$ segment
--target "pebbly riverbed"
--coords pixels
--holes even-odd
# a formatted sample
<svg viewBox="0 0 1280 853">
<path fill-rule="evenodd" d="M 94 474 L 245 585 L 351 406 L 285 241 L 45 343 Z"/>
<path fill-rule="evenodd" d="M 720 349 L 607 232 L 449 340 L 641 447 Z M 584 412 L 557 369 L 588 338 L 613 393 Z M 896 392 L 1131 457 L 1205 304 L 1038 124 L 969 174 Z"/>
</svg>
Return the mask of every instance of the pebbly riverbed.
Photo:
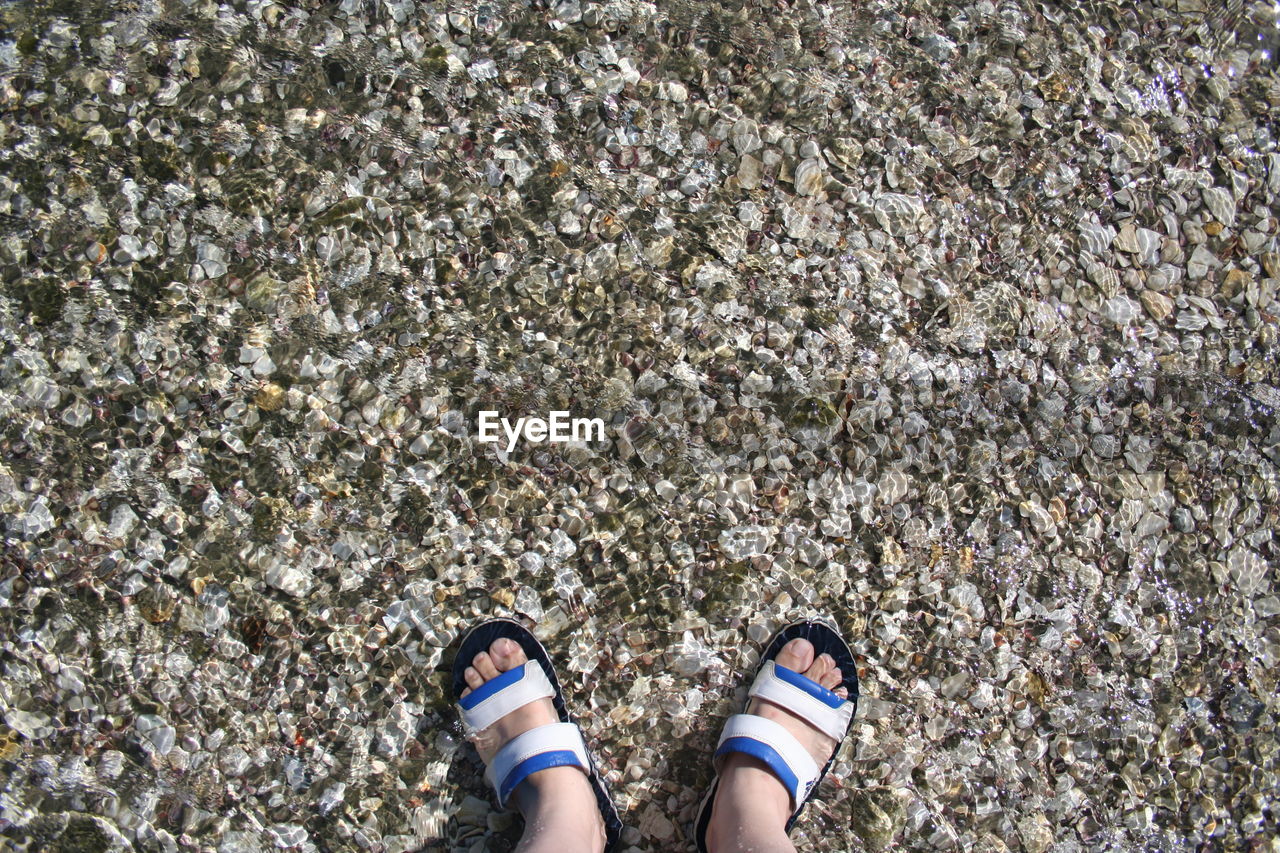
<svg viewBox="0 0 1280 853">
<path fill-rule="evenodd" d="M 1280 516 L 1280 150 L 1280 35 L 1275 4 L 1260 2 L 660 2 L 501 3 L 38 0 L 0 4 L 0 842 L 21 851 L 507 851 L 520 822 L 494 809 L 446 694 L 455 637 L 484 614 L 517 616 L 543 637 L 623 813 L 625 850 L 689 851 L 688 826 L 711 774 L 709 754 L 769 633 L 789 620 L 825 612 L 840 621 L 860 656 L 862 693 L 852 736 L 794 836 L 801 850 L 1277 850 L 1277 521 Z M 481 441 L 481 417 L 600 420 L 603 439 Z"/>
</svg>

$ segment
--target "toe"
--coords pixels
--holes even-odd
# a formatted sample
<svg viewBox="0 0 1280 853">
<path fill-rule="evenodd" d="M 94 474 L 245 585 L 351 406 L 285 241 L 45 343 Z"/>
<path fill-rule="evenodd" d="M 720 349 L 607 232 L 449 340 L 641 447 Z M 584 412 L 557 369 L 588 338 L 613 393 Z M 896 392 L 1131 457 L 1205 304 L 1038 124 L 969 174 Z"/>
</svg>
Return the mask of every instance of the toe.
<svg viewBox="0 0 1280 853">
<path fill-rule="evenodd" d="M 504 672 L 523 665 L 528 660 L 522 648 L 510 638 L 499 638 L 490 646 L 489 654 L 498 670 Z"/>
<path fill-rule="evenodd" d="M 841 683 L 842 675 L 833 658 L 826 654 L 819 656 L 819 661 L 823 662 L 824 668 L 821 676 L 817 679 L 820 684 L 828 689 L 833 689 Z"/>
<path fill-rule="evenodd" d="M 499 672 L 492 659 L 487 652 L 480 652 L 473 660 L 473 666 L 486 681 L 498 676 Z"/>
<path fill-rule="evenodd" d="M 814 648 L 810 642 L 802 638 L 796 638 L 785 644 L 779 652 L 776 659 L 777 664 L 793 671 L 804 673 L 814 664 Z"/>
<path fill-rule="evenodd" d="M 474 667 L 467 667 L 464 673 L 464 679 L 468 686 L 468 690 L 461 694 L 464 696 L 472 690 L 481 686 L 484 682 L 484 680 Z"/>
<path fill-rule="evenodd" d="M 814 657 L 810 666 L 802 673 L 808 678 L 814 681 L 820 682 L 830 669 L 831 660 L 828 655 L 819 655 Z"/>
</svg>

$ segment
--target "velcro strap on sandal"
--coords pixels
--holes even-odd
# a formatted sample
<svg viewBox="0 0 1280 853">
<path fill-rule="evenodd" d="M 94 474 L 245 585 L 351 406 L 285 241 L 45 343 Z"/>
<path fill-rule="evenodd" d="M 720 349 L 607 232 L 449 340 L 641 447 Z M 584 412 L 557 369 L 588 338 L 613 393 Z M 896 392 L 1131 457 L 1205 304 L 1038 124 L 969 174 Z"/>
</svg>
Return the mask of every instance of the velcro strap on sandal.
<svg viewBox="0 0 1280 853">
<path fill-rule="evenodd" d="M 778 665 L 770 659 L 761 668 L 749 692 L 750 696 L 767 700 L 806 720 L 813 726 L 838 742 L 844 738 L 856 705 L 814 681 L 799 673 Z"/>
<path fill-rule="evenodd" d="M 504 672 L 463 696 L 459 701 L 462 721 L 469 731 L 477 732 L 486 729 L 500 718 L 525 705 L 542 698 L 555 696 L 555 691 L 538 661 L 529 661 L 524 665 Z"/>
<path fill-rule="evenodd" d="M 589 774 L 590 766 L 584 742 L 577 726 L 571 723 L 553 723 L 531 729 L 515 737 L 499 750 L 485 774 L 485 779 L 496 791 L 500 807 L 505 807 L 510 794 L 531 774 L 551 767 L 566 766 L 578 767 Z"/>
<path fill-rule="evenodd" d="M 820 775 L 821 769 L 806 748 L 782 725 L 770 719 L 750 714 L 738 714 L 730 718 L 723 729 L 715 756 L 715 763 L 718 773 L 726 754 L 733 752 L 743 753 L 761 760 L 789 791 L 793 811 L 806 800 Z"/>
</svg>

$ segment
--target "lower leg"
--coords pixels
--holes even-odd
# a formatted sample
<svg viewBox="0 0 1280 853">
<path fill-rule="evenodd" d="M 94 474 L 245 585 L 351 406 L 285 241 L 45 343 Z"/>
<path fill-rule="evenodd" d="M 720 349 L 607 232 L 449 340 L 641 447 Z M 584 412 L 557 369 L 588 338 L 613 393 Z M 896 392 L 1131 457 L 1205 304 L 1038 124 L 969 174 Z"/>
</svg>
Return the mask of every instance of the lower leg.
<svg viewBox="0 0 1280 853">
<path fill-rule="evenodd" d="M 794 853 L 796 849 L 789 839 L 784 827 L 790 816 L 790 802 L 776 777 L 757 759 L 739 753 L 730 755 L 720 773 L 713 819 L 708 828 L 707 842 L 712 853 Z"/>
<path fill-rule="evenodd" d="M 601 853 L 606 839 L 602 819 L 596 806 L 594 792 L 582 771 L 572 767 L 556 767 L 533 774 L 514 791 L 512 800 L 524 817 L 525 829 L 515 853 Z"/>
<path fill-rule="evenodd" d="M 517 851 L 521 853 L 601 853 L 606 840 L 603 821 L 588 777 L 579 767 L 559 766 L 531 773 L 512 793 L 509 802 L 521 812 L 525 820 L 525 829 Z M 501 747 L 517 736 L 535 727 L 557 722 L 558 718 L 551 700 L 545 698 L 516 709 L 485 730 L 474 735 L 475 745 L 485 763 L 490 764 Z M 463 696 L 504 672 L 525 664 L 528 658 L 517 644 L 508 639 L 498 639 L 488 650 L 477 655 L 464 674 L 468 687 Z"/>
<path fill-rule="evenodd" d="M 731 752 L 726 757 L 718 775 L 717 791 L 706 833 L 707 846 L 714 853 L 796 853 L 784 829 L 793 811 L 789 791 L 762 761 L 740 752 Z M 806 640 L 795 639 L 785 645 L 776 657 L 778 665 L 799 673 L 843 696 L 845 688 L 839 687 L 841 676 L 834 660 L 828 655 L 815 656 L 813 645 Z M 785 709 L 756 697 L 749 705 L 748 713 L 764 717 L 784 726 L 806 746 L 820 767 L 828 759 L 836 742 Z"/>
</svg>

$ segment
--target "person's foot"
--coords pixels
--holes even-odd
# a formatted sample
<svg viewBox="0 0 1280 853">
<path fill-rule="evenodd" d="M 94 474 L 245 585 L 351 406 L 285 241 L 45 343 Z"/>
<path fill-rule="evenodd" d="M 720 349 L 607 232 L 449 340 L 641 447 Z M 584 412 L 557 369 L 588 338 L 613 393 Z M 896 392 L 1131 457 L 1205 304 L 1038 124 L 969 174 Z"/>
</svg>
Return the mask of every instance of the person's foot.
<svg viewBox="0 0 1280 853">
<path fill-rule="evenodd" d="M 547 838 L 578 839 L 560 848 L 565 851 L 580 849 L 601 850 L 605 842 L 605 830 L 592 787 L 585 773 L 577 767 L 561 766 L 538 771 L 528 776 L 513 792 L 512 799 L 526 819 L 525 843 L 534 840 L 532 836 L 545 834 Z M 560 721 L 551 698 L 542 698 L 513 711 L 471 737 L 481 757 L 487 766 L 503 746 L 516 736 L 536 727 Z M 520 645 L 507 638 L 499 638 L 491 644 L 488 651 L 478 654 L 463 674 L 468 688 L 460 695 L 465 696 L 499 674 L 523 665 L 529 660 Z"/>
<path fill-rule="evenodd" d="M 760 827 L 771 828 L 770 835 L 785 841 L 785 825 L 792 812 L 789 793 L 782 783 L 762 761 L 740 752 L 727 754 L 719 776 L 718 787 L 706 836 L 709 848 L 714 851 L 744 849 L 735 846 L 747 836 L 758 837 Z M 833 658 L 825 654 L 815 657 L 813 644 L 797 637 L 784 645 L 775 659 L 777 665 L 800 673 L 845 698 L 848 692 L 841 686 L 841 674 Z M 772 720 L 784 726 L 809 752 L 820 767 L 826 764 L 836 746 L 832 738 L 812 726 L 804 719 L 769 701 L 754 696 L 745 712 Z"/>
</svg>

